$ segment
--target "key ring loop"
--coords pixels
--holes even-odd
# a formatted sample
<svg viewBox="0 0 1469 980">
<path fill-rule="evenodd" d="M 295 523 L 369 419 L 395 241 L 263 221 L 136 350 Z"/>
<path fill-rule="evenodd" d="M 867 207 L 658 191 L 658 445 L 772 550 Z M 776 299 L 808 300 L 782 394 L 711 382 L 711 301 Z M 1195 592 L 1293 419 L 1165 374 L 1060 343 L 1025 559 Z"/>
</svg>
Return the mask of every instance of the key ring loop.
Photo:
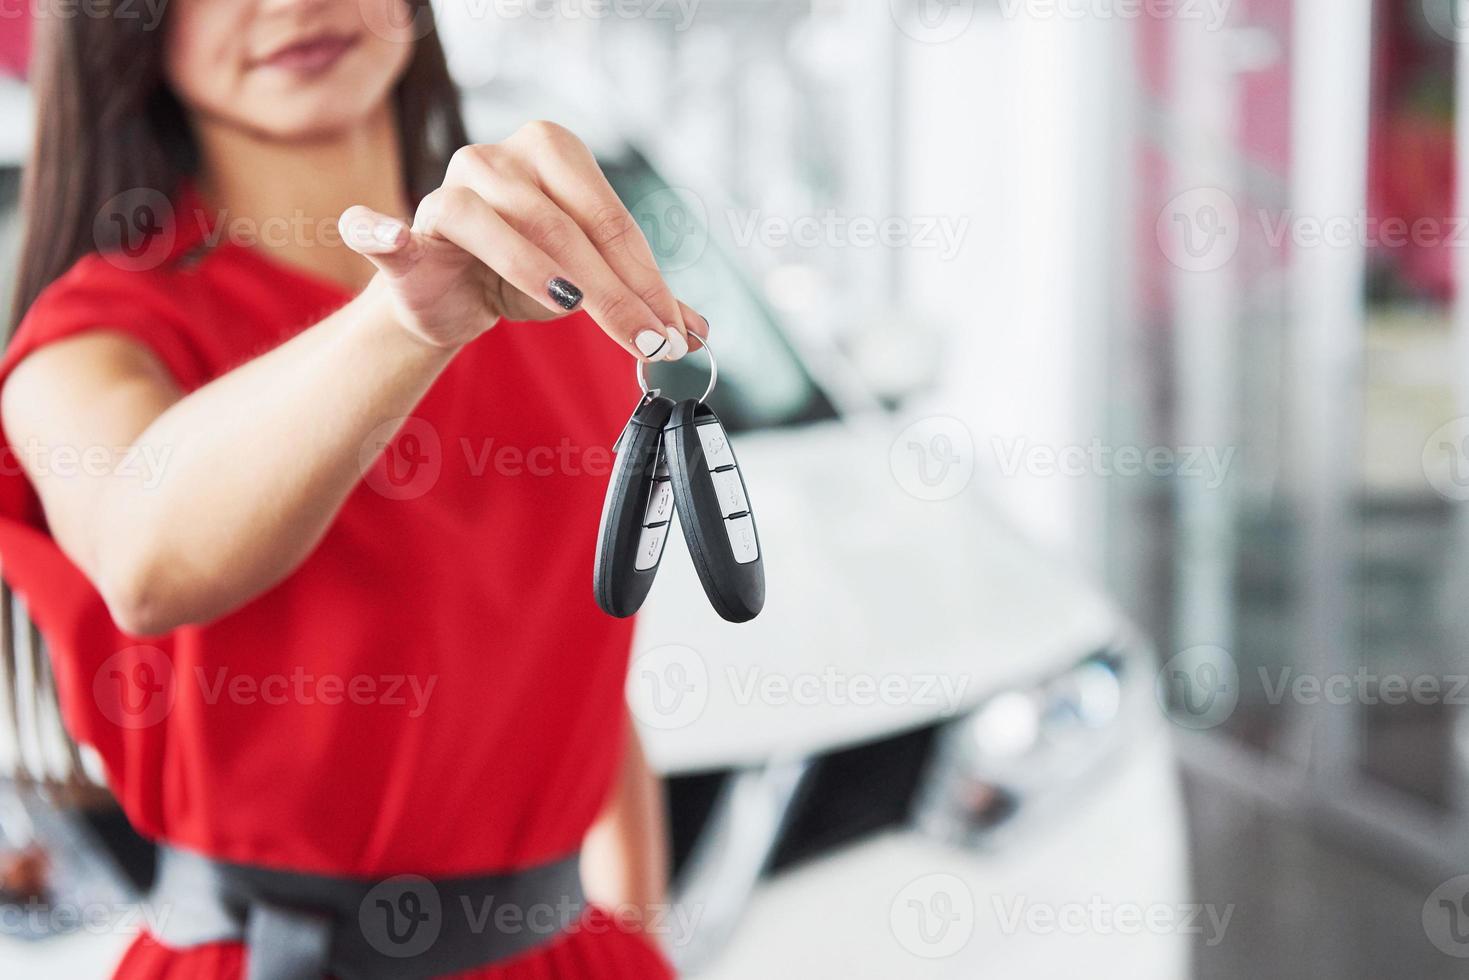
<svg viewBox="0 0 1469 980">
<path fill-rule="evenodd" d="M 698 400 L 700 404 L 705 403 L 716 387 L 718 375 L 717 361 L 707 338 L 699 338 L 703 349 L 708 356 L 710 367 L 710 375 L 708 385 L 704 393 Z M 662 389 L 656 389 L 651 392 L 646 381 L 645 369 L 646 363 L 642 360 L 636 360 L 636 373 L 641 391 L 646 396 Z"/>
</svg>

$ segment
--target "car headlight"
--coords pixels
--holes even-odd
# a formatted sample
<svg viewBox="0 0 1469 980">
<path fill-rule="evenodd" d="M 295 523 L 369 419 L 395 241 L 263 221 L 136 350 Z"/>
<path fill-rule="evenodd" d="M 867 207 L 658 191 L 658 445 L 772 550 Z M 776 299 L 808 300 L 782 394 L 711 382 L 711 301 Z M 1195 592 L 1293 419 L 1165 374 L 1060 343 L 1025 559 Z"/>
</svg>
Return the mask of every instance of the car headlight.
<svg viewBox="0 0 1469 980">
<path fill-rule="evenodd" d="M 1126 718 L 1135 693 L 1127 655 L 1111 649 L 1086 657 L 1072 667 L 1028 687 L 997 692 L 966 715 L 948 724 L 939 732 L 928 768 L 915 799 L 914 821 L 925 833 L 953 843 L 972 846 L 988 843 L 1030 814 L 1053 807 L 1075 793 L 1121 749 Z"/>
</svg>

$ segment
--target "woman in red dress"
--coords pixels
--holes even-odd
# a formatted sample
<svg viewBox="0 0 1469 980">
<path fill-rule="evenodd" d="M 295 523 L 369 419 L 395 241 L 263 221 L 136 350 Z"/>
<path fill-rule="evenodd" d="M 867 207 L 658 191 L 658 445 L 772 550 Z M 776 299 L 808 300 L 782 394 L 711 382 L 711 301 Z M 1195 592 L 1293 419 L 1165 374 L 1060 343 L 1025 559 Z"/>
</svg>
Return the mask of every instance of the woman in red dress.
<svg viewBox="0 0 1469 980">
<path fill-rule="evenodd" d="M 425 9 L 401 0 L 269 0 L 228 4 L 181 0 L 160 27 L 139 16 L 48 18 L 31 68 L 39 131 L 28 171 L 18 327 L 0 367 L 0 409 L 9 475 L 0 494 L 0 561 L 48 642 L 68 730 L 96 749 L 128 818 L 177 860 L 234 882 L 266 880 L 266 895 L 231 905 L 184 873 L 155 914 L 185 923 L 135 941 L 117 975 L 133 978 L 338 975 L 657 979 L 668 975 L 648 910 L 661 901 L 665 858 L 658 795 L 621 700 L 631 627 L 596 610 L 590 585 L 595 533 L 615 436 L 637 400 L 632 361 L 682 357 L 709 325 L 669 292 L 640 233 L 581 142 L 559 126 L 533 122 L 499 145 L 466 147 L 452 85 Z M 525 942 L 481 936 L 515 931 L 469 901 L 517 895 L 539 903 L 578 854 L 588 903 Z M 367 921 L 381 909 L 390 939 L 429 915 L 440 951 L 386 949 Z M 212 933 L 188 917 L 215 904 L 230 915 Z M 466 910 L 482 916 L 472 938 L 453 919 Z"/>
</svg>

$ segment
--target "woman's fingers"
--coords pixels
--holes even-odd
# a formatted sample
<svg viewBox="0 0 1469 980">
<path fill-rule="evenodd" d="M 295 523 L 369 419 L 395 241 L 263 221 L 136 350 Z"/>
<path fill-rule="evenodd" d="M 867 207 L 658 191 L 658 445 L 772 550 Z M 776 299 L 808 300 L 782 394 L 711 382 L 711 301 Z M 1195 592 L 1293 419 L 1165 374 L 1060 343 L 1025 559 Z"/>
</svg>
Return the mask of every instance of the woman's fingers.
<svg viewBox="0 0 1469 980">
<path fill-rule="evenodd" d="M 682 317 L 682 307 L 665 282 L 643 232 L 614 191 L 589 149 L 569 131 L 548 124 L 545 130 L 528 129 L 549 152 L 536 152 L 530 159 L 543 191 L 555 204 L 574 219 L 614 273 L 665 323 L 678 328 L 686 341 L 691 323 Z"/>
<path fill-rule="evenodd" d="M 392 275 L 404 273 L 417 259 L 410 247 L 412 235 L 407 225 L 401 221 L 360 205 L 347 208 L 339 218 L 338 230 L 345 243 L 356 252 L 371 260 L 375 266 Z"/>
<path fill-rule="evenodd" d="M 688 328 L 690 350 L 698 350 L 703 346 L 702 339 L 708 337 L 710 332 L 710 325 L 707 319 L 691 307 L 680 301 L 679 306 L 685 322 Z"/>
<path fill-rule="evenodd" d="M 414 234 L 444 239 L 459 247 L 489 268 L 506 283 L 532 301 L 549 316 L 562 316 L 578 307 L 582 299 L 581 290 L 559 264 L 533 243 L 527 240 L 468 187 L 444 186 L 427 195 L 419 205 L 412 229 Z M 501 313 L 516 315 L 516 311 L 501 309 Z"/>
<path fill-rule="evenodd" d="M 677 321 L 658 314 L 609 267 L 603 256 L 586 236 L 577 222 L 533 184 L 525 183 L 485 181 L 476 191 L 513 226 L 565 268 L 572 270 L 587 294 L 587 309 L 594 319 L 619 338 L 629 329 L 635 338 L 640 334 L 651 333 L 645 343 L 668 341 L 661 352 L 649 357 L 655 360 L 678 360 L 689 352 L 684 333 L 678 329 Z M 639 344 L 639 351 L 648 357 L 647 351 Z"/>
<path fill-rule="evenodd" d="M 665 358 L 669 346 L 667 337 L 648 311 L 620 284 L 609 291 L 600 282 L 595 289 L 577 282 L 588 269 L 569 269 L 520 232 L 473 190 L 461 185 L 446 185 L 428 195 L 420 206 L 414 222 L 414 233 L 437 236 L 452 242 L 499 275 L 509 286 L 533 299 L 558 316 L 567 313 L 567 301 L 575 296 L 610 336 L 636 355 L 650 361 Z"/>
</svg>

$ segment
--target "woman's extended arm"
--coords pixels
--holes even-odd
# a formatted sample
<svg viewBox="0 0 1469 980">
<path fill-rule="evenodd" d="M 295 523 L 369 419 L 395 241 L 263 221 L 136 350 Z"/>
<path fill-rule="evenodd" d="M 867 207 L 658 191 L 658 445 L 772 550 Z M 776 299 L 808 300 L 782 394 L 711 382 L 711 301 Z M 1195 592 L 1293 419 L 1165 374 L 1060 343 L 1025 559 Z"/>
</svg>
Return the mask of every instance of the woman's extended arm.
<svg viewBox="0 0 1469 980">
<path fill-rule="evenodd" d="M 650 912 L 667 901 L 666 893 L 669 871 L 669 846 L 665 806 L 661 783 L 645 758 L 635 726 L 629 718 L 624 753 L 608 803 L 584 841 L 582 864 L 583 882 L 590 900 L 614 912 L 624 922 L 634 917 L 646 927 L 656 920 Z"/>
<path fill-rule="evenodd" d="M 454 353 L 415 338 L 391 321 L 385 305 L 364 294 L 324 321 L 281 346 L 183 398 L 158 361 L 143 346 L 117 333 L 93 332 L 43 348 L 20 364 L 4 389 L 0 417 L 37 487 L 57 541 L 98 587 L 121 628 L 142 636 L 220 615 L 282 579 L 311 553 L 361 474 L 358 453 L 376 426 L 409 413 Z M 112 466 L 108 472 L 47 465 L 61 453 L 96 453 L 100 447 L 115 454 L 124 447 L 149 465 Z"/>
<path fill-rule="evenodd" d="M 589 152 L 574 136 L 551 124 L 532 124 L 502 144 L 457 151 L 444 184 L 421 203 L 412 226 L 358 206 L 342 215 L 343 239 L 379 269 L 364 294 L 296 338 L 185 396 L 143 345 L 105 327 L 40 349 L 15 368 L 0 398 L 0 419 L 36 487 L 57 541 L 99 589 L 121 627 L 140 636 L 218 617 L 251 599 L 289 574 L 315 547 L 359 477 L 363 442 L 385 421 L 407 415 L 457 350 L 503 317 L 550 320 L 585 301 L 585 308 L 611 338 L 645 360 L 681 355 L 708 324 L 671 296 L 635 223 L 618 201 Z M 129 466 L 62 473 L 50 460 L 105 448 L 163 463 L 160 477 L 151 481 Z"/>
</svg>

